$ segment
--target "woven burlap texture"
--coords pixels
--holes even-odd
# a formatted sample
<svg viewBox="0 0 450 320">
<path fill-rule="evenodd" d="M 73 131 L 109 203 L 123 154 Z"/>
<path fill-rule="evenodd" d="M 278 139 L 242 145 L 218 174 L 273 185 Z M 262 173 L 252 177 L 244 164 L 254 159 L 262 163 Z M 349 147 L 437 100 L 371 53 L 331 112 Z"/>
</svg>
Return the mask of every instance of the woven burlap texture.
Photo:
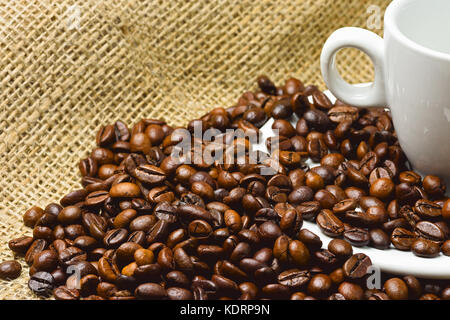
<svg viewBox="0 0 450 320">
<path fill-rule="evenodd" d="M 22 226 L 22 213 L 34 204 L 44 207 L 48 202 L 57 201 L 70 190 L 81 186 L 77 163 L 95 146 L 95 135 L 99 126 L 120 119 L 132 124 L 141 118 L 162 118 L 172 125 L 185 125 L 187 121 L 217 106 L 231 106 L 243 91 L 254 88 L 257 75 L 266 74 L 279 83 L 293 75 L 308 84 L 315 83 L 324 88 L 319 67 L 319 58 L 322 45 L 331 32 L 343 26 L 367 27 L 367 23 L 379 9 L 381 16 L 389 1 L 385 0 L 299 0 L 295 1 L 243 0 L 190 1 L 88 0 L 77 1 L 23 0 L 0 0 L 0 151 L 1 158 L 0 217 L 0 261 L 15 258 L 6 245 L 9 239 L 25 234 L 31 234 L 31 230 Z M 370 81 L 373 75 L 371 65 L 362 54 L 347 49 L 339 55 L 339 66 L 344 77 L 355 82 Z M 13 281 L 0 281 L 0 299 L 37 299 L 27 288 L 28 269 L 21 259 L 24 269 L 20 278 Z M 382 34 L 382 27 L 372 31 Z"/>
</svg>

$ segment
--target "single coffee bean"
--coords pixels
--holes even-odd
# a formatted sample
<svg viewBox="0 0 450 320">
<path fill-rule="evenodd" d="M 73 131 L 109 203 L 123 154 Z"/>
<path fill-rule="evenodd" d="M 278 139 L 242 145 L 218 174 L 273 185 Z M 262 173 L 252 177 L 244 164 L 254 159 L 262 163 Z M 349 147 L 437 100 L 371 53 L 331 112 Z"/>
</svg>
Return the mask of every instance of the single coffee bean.
<svg viewBox="0 0 450 320">
<path fill-rule="evenodd" d="M 41 218 L 44 213 L 44 211 L 42 208 L 35 206 L 33 206 L 33 207 L 29 209 L 24 213 L 23 218 L 24 224 L 29 227 L 32 228 L 36 225 L 37 221 Z"/>
<path fill-rule="evenodd" d="M 332 286 L 332 282 L 329 276 L 325 274 L 317 274 L 312 277 L 308 284 L 307 289 L 308 294 L 310 294 L 316 297 L 322 298 L 328 296 Z"/>
<path fill-rule="evenodd" d="M 396 227 L 392 232 L 391 239 L 392 244 L 398 249 L 401 250 L 410 250 L 413 242 L 416 240 L 416 234 L 406 229 L 400 227 Z"/>
<path fill-rule="evenodd" d="M 431 222 L 427 221 L 421 221 L 417 223 L 415 227 L 415 231 L 418 235 L 418 237 L 436 242 L 436 243 L 440 244 L 445 240 L 445 236 L 441 229 L 435 224 Z"/>
<path fill-rule="evenodd" d="M 74 289 L 70 289 L 65 286 L 62 286 L 58 287 L 53 290 L 53 294 L 56 300 L 77 300 L 80 298 L 80 294 L 78 290 Z"/>
<path fill-rule="evenodd" d="M 368 269 L 372 264 L 372 263 L 369 257 L 362 253 L 357 253 L 359 254 L 356 254 L 351 257 L 344 263 L 343 268 L 345 275 L 351 279 L 359 279 L 363 277 L 367 274 Z"/>
<path fill-rule="evenodd" d="M 439 255 L 440 248 L 438 244 L 436 242 L 420 238 L 413 242 L 411 246 L 411 250 L 414 254 L 418 256 L 430 258 Z"/>
<path fill-rule="evenodd" d="M 383 229 L 375 228 L 377 229 L 372 229 L 369 231 L 370 245 L 370 246 L 383 250 L 389 248 L 390 244 L 390 239 L 387 233 L 382 230 Z"/>
<path fill-rule="evenodd" d="M 42 239 L 36 239 L 31 245 L 27 251 L 25 255 L 25 261 L 27 264 L 31 266 L 34 260 L 35 256 L 41 252 L 47 247 L 48 243 L 46 240 Z"/>
<path fill-rule="evenodd" d="M 40 271 L 33 274 L 30 278 L 28 282 L 28 286 L 34 293 L 42 296 L 46 296 L 50 295 L 54 287 L 54 280 L 53 276 L 49 273 L 44 271 Z"/>
<path fill-rule="evenodd" d="M 316 251 L 322 247 L 322 242 L 319 236 L 318 236 L 312 232 L 307 229 L 303 229 L 298 233 L 297 238 L 301 241 L 312 251 Z"/>
<path fill-rule="evenodd" d="M 444 195 L 446 190 L 446 187 L 439 177 L 429 175 L 424 178 L 423 183 L 422 183 L 426 193 L 432 196 L 438 197 Z"/>
<path fill-rule="evenodd" d="M 139 165 L 134 171 L 134 176 L 140 181 L 151 185 L 152 184 L 157 184 L 163 182 L 166 178 L 165 172 L 161 169 L 155 166 L 151 165 Z"/>
<path fill-rule="evenodd" d="M 349 241 L 353 246 L 362 247 L 360 246 L 365 246 L 369 243 L 370 237 L 369 238 L 369 233 L 367 230 L 360 228 L 351 228 L 351 229 L 344 231 L 343 235 L 345 240 Z"/>
<path fill-rule="evenodd" d="M 344 231 L 344 226 L 342 222 L 333 214 L 333 212 L 327 209 L 323 209 L 318 215 L 316 221 L 319 226 L 323 232 L 327 235 L 332 237 L 336 237 L 342 235 Z"/>
<path fill-rule="evenodd" d="M 384 285 L 384 290 L 391 300 L 404 300 L 408 299 L 408 288 L 406 284 L 402 279 L 398 278 L 392 278 L 388 280 L 387 280 Z"/>
<path fill-rule="evenodd" d="M 12 261 L 5 261 L 1 263 L 0 264 L 0 279 L 14 279 L 19 277 L 21 273 L 22 268 L 20 264 L 16 261 L 14 260 L 10 260 Z"/>
<path fill-rule="evenodd" d="M 370 194 L 381 199 L 385 199 L 389 197 L 392 193 L 394 190 L 395 185 L 394 184 L 391 179 L 387 178 L 380 178 L 376 180 L 375 180 L 371 186 L 370 189 Z"/>
<path fill-rule="evenodd" d="M 127 182 L 123 182 L 113 186 L 109 191 L 109 195 L 114 198 L 134 198 L 139 196 L 140 194 L 140 190 L 138 186 L 136 184 Z"/>
<path fill-rule="evenodd" d="M 346 106 L 338 106 L 331 108 L 328 112 L 328 117 L 329 117 L 331 121 L 338 123 L 348 120 L 349 121 L 354 121 L 358 119 L 358 110 L 356 107 Z"/>
<path fill-rule="evenodd" d="M 450 240 L 448 240 L 444 242 L 441 247 L 442 253 L 447 256 L 450 256 Z"/>
<path fill-rule="evenodd" d="M 165 299 L 167 296 L 167 291 L 160 285 L 156 283 L 145 283 L 138 286 L 135 291 L 135 296 L 139 299 L 152 299 L 150 300 L 159 299 Z"/>
<path fill-rule="evenodd" d="M 420 199 L 415 203 L 414 210 L 421 218 L 426 219 L 433 219 L 438 217 L 441 216 L 441 206 L 431 201 L 424 199 Z"/>
<path fill-rule="evenodd" d="M 338 289 L 339 293 L 342 294 L 346 301 L 347 300 L 362 300 L 364 292 L 362 288 L 357 284 L 356 284 L 344 281 L 346 282 L 341 283 Z"/>
<path fill-rule="evenodd" d="M 328 250 L 339 258 L 342 259 L 346 259 L 350 257 L 353 253 L 353 249 L 350 243 L 347 241 L 339 239 L 334 239 L 329 242 L 328 246 Z"/>
<path fill-rule="evenodd" d="M 13 239 L 8 242 L 8 247 L 14 252 L 18 254 L 25 254 L 33 242 L 33 238 L 28 236 L 25 236 Z"/>
<path fill-rule="evenodd" d="M 311 279 L 311 275 L 309 271 L 305 270 L 294 269 L 290 269 L 283 272 L 278 275 L 278 283 L 286 286 L 292 288 L 297 288 L 305 286 L 309 281 Z"/>
</svg>

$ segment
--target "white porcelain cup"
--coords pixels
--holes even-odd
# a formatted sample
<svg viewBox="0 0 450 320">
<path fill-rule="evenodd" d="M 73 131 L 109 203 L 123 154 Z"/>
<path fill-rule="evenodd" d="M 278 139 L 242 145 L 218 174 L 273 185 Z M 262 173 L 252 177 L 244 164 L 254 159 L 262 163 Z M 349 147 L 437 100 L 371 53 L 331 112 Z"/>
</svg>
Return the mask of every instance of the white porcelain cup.
<svg viewBox="0 0 450 320">
<path fill-rule="evenodd" d="M 333 94 L 339 99 L 351 105 L 363 107 L 388 106 L 391 111 L 394 125 L 401 146 L 415 170 L 422 174 L 433 174 L 445 179 L 450 189 L 450 0 L 393 0 L 386 10 L 384 18 L 384 39 L 372 32 L 363 29 L 350 27 L 340 29 L 332 33 L 324 45 L 321 55 L 321 68 L 325 83 Z M 335 55 L 341 49 L 348 47 L 356 48 L 367 54 L 373 62 L 375 71 L 375 79 L 373 83 L 365 87 L 350 85 L 342 79 L 335 66 Z"/>
</svg>

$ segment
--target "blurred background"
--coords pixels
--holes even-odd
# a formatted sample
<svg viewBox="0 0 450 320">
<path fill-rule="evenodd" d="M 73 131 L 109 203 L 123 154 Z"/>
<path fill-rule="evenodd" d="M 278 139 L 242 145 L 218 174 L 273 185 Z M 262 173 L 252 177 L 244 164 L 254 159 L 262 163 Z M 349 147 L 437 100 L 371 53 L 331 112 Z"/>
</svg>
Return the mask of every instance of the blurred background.
<svg viewBox="0 0 450 320">
<path fill-rule="evenodd" d="M 172 125 L 181 125 L 215 107 L 228 107 L 235 103 L 242 92 L 256 87 L 256 77 L 264 73 L 281 86 L 288 77 L 297 77 L 307 84 L 315 84 L 325 90 L 320 71 L 319 58 L 323 42 L 336 29 L 345 26 L 363 27 L 382 35 L 383 31 L 382 17 L 389 0 L 258 0 L 173 1 L 141 0 L 81 0 L 77 1 L 61 0 L 0 0 L 0 213 L 0 261 L 14 258 L 7 246 L 9 239 L 31 232 L 22 225 L 22 213 L 32 205 L 46 206 L 51 201 L 57 202 L 65 193 L 80 186 L 77 162 L 95 146 L 95 135 L 100 126 L 121 119 L 131 126 L 142 118 L 162 118 Z M 364 54 L 347 48 L 338 54 L 339 69 L 346 80 L 353 83 L 371 81 L 373 77 L 372 65 Z M 36 299 L 27 288 L 28 267 L 24 267 L 21 278 L 10 282 L 0 281 L 0 299 Z"/>
</svg>

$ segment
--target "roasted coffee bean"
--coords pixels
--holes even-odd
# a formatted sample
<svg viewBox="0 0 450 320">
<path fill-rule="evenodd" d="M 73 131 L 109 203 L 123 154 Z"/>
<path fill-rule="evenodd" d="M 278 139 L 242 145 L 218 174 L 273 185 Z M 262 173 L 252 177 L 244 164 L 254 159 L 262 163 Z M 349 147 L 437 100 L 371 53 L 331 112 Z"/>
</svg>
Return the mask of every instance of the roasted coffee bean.
<svg viewBox="0 0 450 320">
<path fill-rule="evenodd" d="M 318 215 L 316 221 L 319 226 L 323 232 L 327 235 L 332 237 L 336 237 L 342 235 L 344 231 L 344 226 L 342 222 L 333 214 L 333 212 L 327 209 L 323 209 Z"/>
<path fill-rule="evenodd" d="M 442 253 L 447 256 L 450 256 L 450 240 L 448 240 L 444 242 L 441 247 Z"/>
<path fill-rule="evenodd" d="M 80 208 L 76 206 L 67 206 L 59 213 L 57 217 L 58 221 L 59 222 L 64 225 L 73 224 L 77 223 L 81 218 L 82 212 Z"/>
<path fill-rule="evenodd" d="M 46 296 L 50 295 L 54 287 L 54 280 L 53 276 L 49 273 L 44 271 L 40 271 L 33 274 L 28 282 L 28 286 L 34 293 L 42 296 Z"/>
<path fill-rule="evenodd" d="M 350 257 L 353 253 L 353 249 L 349 242 L 339 239 L 334 239 L 329 242 L 328 246 L 328 250 L 335 255 L 336 255 L 337 258 L 341 259 L 345 259 Z"/>
<path fill-rule="evenodd" d="M 33 238 L 28 236 L 25 236 L 13 239 L 8 242 L 8 247 L 14 252 L 18 254 L 25 254 L 33 242 Z"/>
<path fill-rule="evenodd" d="M 151 185 L 158 184 L 162 182 L 166 179 L 166 175 L 164 171 L 157 166 L 144 164 L 140 165 L 134 169 L 134 176 L 140 181 Z"/>
<path fill-rule="evenodd" d="M 387 233 L 385 232 L 381 229 L 371 229 L 369 232 L 370 243 L 371 244 L 369 245 L 382 250 L 389 248 L 390 244 L 390 239 Z"/>
<path fill-rule="evenodd" d="M 124 182 L 113 186 L 112 187 L 109 192 L 109 195 L 114 198 L 134 198 L 139 196 L 140 194 L 140 190 L 138 186 L 136 184 L 128 182 Z"/>
<path fill-rule="evenodd" d="M 413 242 L 411 246 L 411 250 L 415 255 L 429 258 L 437 256 L 439 254 L 440 248 L 438 244 L 436 242 L 420 238 Z"/>
<path fill-rule="evenodd" d="M 31 245 L 27 251 L 25 255 L 25 261 L 27 264 L 31 266 L 34 260 L 35 256 L 41 252 L 47 247 L 48 243 L 46 240 L 42 239 L 36 239 Z"/>
<path fill-rule="evenodd" d="M 274 95 L 276 92 L 276 88 L 272 81 L 266 76 L 259 76 L 257 79 L 257 83 L 260 89 L 265 93 L 270 95 Z"/>
<path fill-rule="evenodd" d="M 323 298 L 327 296 L 328 296 L 332 286 L 332 282 L 329 276 L 325 274 L 315 274 L 311 279 L 308 284 L 307 288 L 307 292 L 311 295 L 319 298 Z"/>
<path fill-rule="evenodd" d="M 323 157 L 327 155 L 328 151 L 328 149 L 325 143 L 322 139 L 313 139 L 309 141 L 308 140 L 307 149 L 308 153 L 312 160 L 316 162 L 320 162 Z"/>
<path fill-rule="evenodd" d="M 365 246 L 369 243 L 370 237 L 369 238 L 369 233 L 367 230 L 360 228 L 351 228 L 351 229 L 344 231 L 343 235 L 345 240 L 349 241 L 353 246 L 362 247 L 360 246 Z"/>
<path fill-rule="evenodd" d="M 22 268 L 20 264 L 16 261 L 14 260 L 10 260 L 12 261 L 5 261 L 1 263 L 0 264 L 0 279 L 14 279 L 19 277 L 21 273 Z"/>
<path fill-rule="evenodd" d="M 279 283 L 288 287 L 293 288 L 303 287 L 308 283 L 311 278 L 311 274 L 306 270 L 292 269 L 285 271 L 278 275 L 278 283 Z"/>
<path fill-rule="evenodd" d="M 305 119 L 307 123 L 309 128 L 321 132 L 325 131 L 328 127 L 330 123 L 329 119 L 325 113 L 319 110 L 315 109 L 310 109 L 303 114 L 303 118 Z"/>
<path fill-rule="evenodd" d="M 391 239 L 392 244 L 398 249 L 401 250 L 410 250 L 412 244 L 416 239 L 416 234 L 406 229 L 400 227 L 396 227 L 392 232 Z"/>
<path fill-rule="evenodd" d="M 368 269 L 372 264 L 372 263 L 369 257 L 362 253 L 357 253 L 359 254 L 355 254 L 346 261 L 343 266 L 343 269 L 346 276 L 351 279 L 359 279 L 363 277 L 367 274 L 368 270 Z"/>
<path fill-rule="evenodd" d="M 77 300 L 80 298 L 80 294 L 78 290 L 74 289 L 70 289 L 65 286 L 62 286 L 58 287 L 53 290 L 53 294 L 56 300 Z"/>
<path fill-rule="evenodd" d="M 104 245 L 108 248 L 117 248 L 124 242 L 125 242 L 128 236 L 128 232 L 126 229 L 120 228 L 118 229 L 113 229 L 107 232 L 104 237 L 103 240 Z"/>
<path fill-rule="evenodd" d="M 33 207 L 29 209 L 24 213 L 23 217 L 23 221 L 25 225 L 31 228 L 35 226 L 37 222 L 42 216 L 44 214 L 44 210 L 39 207 L 35 206 L 33 206 Z"/>
<path fill-rule="evenodd" d="M 58 264 L 58 256 L 56 252 L 52 250 L 44 250 L 34 256 L 32 267 L 38 271 L 44 271 L 51 272 L 57 268 Z"/>
<path fill-rule="evenodd" d="M 426 193 L 432 196 L 438 197 L 444 195 L 446 190 L 446 187 L 439 177 L 429 175 L 424 178 L 424 179 L 422 183 Z"/>
<path fill-rule="evenodd" d="M 154 299 L 165 299 L 167 296 L 167 291 L 160 285 L 156 283 L 146 283 L 139 285 L 136 289 L 134 295 L 139 299 L 145 299 L 143 300 L 149 299 L 153 300 Z"/>
<path fill-rule="evenodd" d="M 398 278 L 392 278 L 388 280 L 387 280 L 384 285 L 384 290 L 391 300 L 404 300 L 408 299 L 408 288 L 406 284 L 402 279 Z"/>
<path fill-rule="evenodd" d="M 431 201 L 424 199 L 420 199 L 415 203 L 414 210 L 421 218 L 426 219 L 433 219 L 438 217 L 441 216 L 441 206 Z"/>
<path fill-rule="evenodd" d="M 297 236 L 299 240 L 303 242 L 311 251 L 316 251 L 322 247 L 322 242 L 320 238 L 315 234 L 307 229 L 301 229 Z"/>
<path fill-rule="evenodd" d="M 415 226 L 415 232 L 417 233 L 418 237 L 429 240 L 433 241 L 440 244 L 441 243 L 445 240 L 445 236 L 441 229 L 438 226 L 431 222 L 427 221 L 419 221 Z"/>
<path fill-rule="evenodd" d="M 328 111 L 328 115 L 331 121 L 339 123 L 347 120 L 348 121 L 354 121 L 358 119 L 358 110 L 356 107 L 346 106 L 337 106 L 332 108 Z"/>
</svg>

